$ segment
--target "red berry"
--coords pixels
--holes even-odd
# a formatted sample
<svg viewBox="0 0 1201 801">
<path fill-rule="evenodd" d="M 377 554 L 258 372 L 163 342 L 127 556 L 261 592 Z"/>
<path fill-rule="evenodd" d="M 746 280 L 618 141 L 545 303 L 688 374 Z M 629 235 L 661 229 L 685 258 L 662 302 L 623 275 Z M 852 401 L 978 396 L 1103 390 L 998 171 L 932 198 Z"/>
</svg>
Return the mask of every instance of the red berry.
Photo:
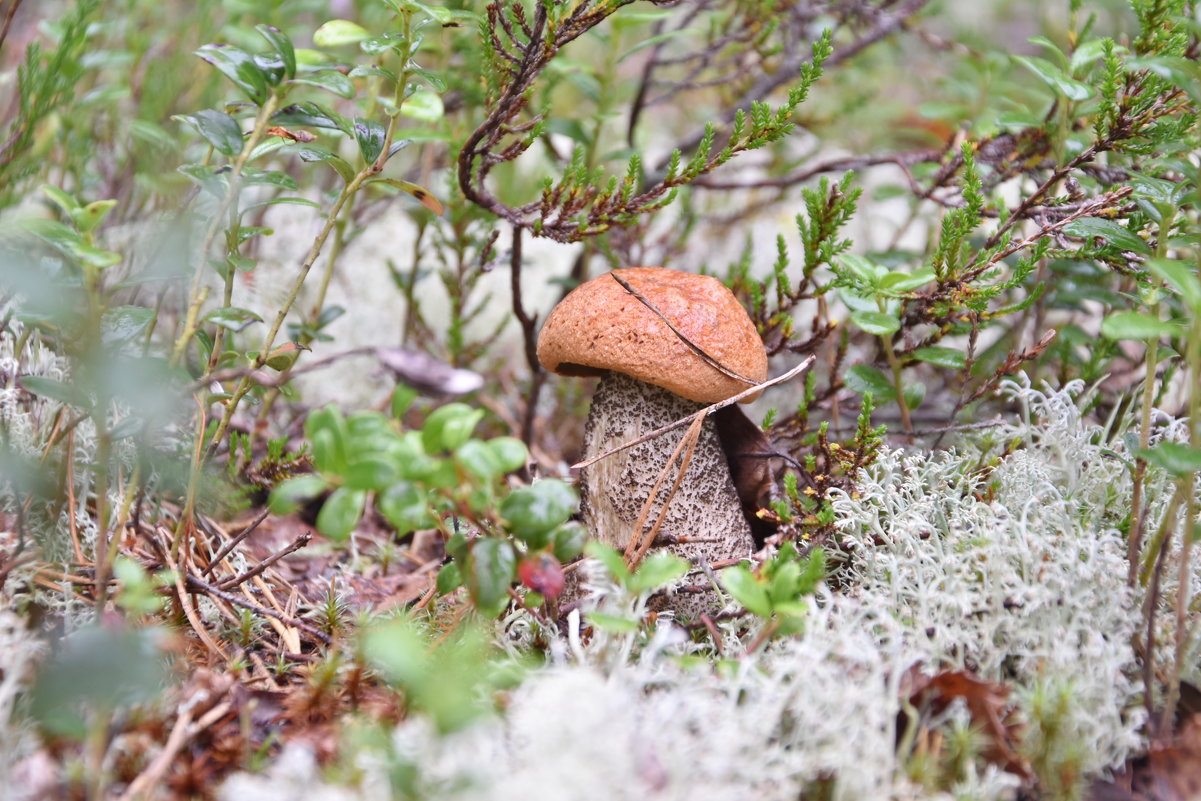
<svg viewBox="0 0 1201 801">
<path fill-rule="evenodd" d="M 561 564 L 555 557 L 546 553 L 537 553 L 527 557 L 518 566 L 518 576 L 522 584 L 532 590 L 548 598 L 556 598 L 562 592 L 564 585 L 564 576 Z"/>
</svg>

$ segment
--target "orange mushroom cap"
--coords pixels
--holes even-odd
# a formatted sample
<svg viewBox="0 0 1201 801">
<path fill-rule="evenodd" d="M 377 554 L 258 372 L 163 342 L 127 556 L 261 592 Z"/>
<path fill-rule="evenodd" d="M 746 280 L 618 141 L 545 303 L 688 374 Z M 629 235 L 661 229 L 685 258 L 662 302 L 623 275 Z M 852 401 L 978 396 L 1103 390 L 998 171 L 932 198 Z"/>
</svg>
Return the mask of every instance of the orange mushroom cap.
<svg viewBox="0 0 1201 801">
<path fill-rule="evenodd" d="M 681 397 L 704 403 L 715 403 L 745 390 L 751 385 L 722 373 L 689 347 L 656 314 L 611 276 L 607 273 L 577 287 L 552 310 L 541 331 L 536 352 L 543 367 L 566 376 L 596 376 L 612 370 L 664 388 Z M 659 267 L 633 267 L 613 271 L 665 316 L 685 337 L 728 370 L 758 384 L 766 380 L 768 367 L 765 347 L 748 315 L 732 292 L 715 278 Z M 753 394 L 742 402 L 750 402 L 758 396 Z"/>
</svg>

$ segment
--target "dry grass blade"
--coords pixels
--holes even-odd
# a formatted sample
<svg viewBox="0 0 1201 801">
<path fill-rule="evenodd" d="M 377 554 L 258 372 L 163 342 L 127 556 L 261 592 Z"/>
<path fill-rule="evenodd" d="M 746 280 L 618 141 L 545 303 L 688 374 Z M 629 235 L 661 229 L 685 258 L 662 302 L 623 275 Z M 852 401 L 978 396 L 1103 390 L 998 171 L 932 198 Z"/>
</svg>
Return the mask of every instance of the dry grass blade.
<svg viewBox="0 0 1201 801">
<path fill-rule="evenodd" d="M 696 417 L 669 458 L 644 503 L 633 529 L 634 533 L 632 539 L 639 538 L 636 546 L 627 550 L 626 561 L 628 568 L 634 570 L 651 546 L 666 517 L 670 504 L 678 489 L 689 465 L 701 432 L 705 416 Z M 676 463 L 679 458 L 679 468 L 674 482 L 664 499 L 662 507 L 654 525 L 648 530 L 643 530 L 651 509 L 660 487 Z"/>
<path fill-rule="evenodd" d="M 623 450 L 653 439 L 679 427 L 690 424 L 694 421 L 741 400 L 764 389 L 790 380 L 811 366 L 815 360 L 815 356 L 809 356 L 800 364 L 779 376 L 751 387 L 735 395 L 706 407 L 694 413 L 645 434 L 639 437 L 572 465 L 572 469 L 582 469 Z"/>
</svg>

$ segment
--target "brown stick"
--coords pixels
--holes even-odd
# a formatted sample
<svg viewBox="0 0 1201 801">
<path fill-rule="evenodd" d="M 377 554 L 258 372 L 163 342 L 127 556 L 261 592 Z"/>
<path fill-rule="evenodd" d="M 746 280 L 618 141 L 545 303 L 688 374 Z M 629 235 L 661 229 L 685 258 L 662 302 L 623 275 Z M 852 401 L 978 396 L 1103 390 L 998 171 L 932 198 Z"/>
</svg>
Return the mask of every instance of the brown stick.
<svg viewBox="0 0 1201 801">
<path fill-rule="evenodd" d="M 312 538 L 312 532 L 305 532 L 284 548 L 268 557 L 257 565 L 237 576 L 219 583 L 217 588 L 225 590 L 231 589 L 259 575 L 281 559 L 286 556 L 308 545 Z"/>
<path fill-rule="evenodd" d="M 208 566 L 202 571 L 202 575 L 207 577 L 223 559 L 225 559 L 236 546 L 243 541 L 265 520 L 269 513 L 269 509 L 264 509 L 264 511 L 258 516 L 241 532 L 229 541 L 211 560 Z"/>
<path fill-rule="evenodd" d="M 772 386 L 791 380 L 813 364 L 815 357 L 811 355 L 800 364 L 779 376 L 751 387 L 735 395 L 706 407 L 692 414 L 661 427 L 630 441 L 572 465 L 572 469 L 582 469 L 614 454 L 662 435 L 679 427 L 690 424 L 696 420 Z"/>
<path fill-rule="evenodd" d="M 0 47 L 2 47 L 8 36 L 13 20 L 18 9 L 21 4 L 22 0 L 12 0 L 7 10 L 3 24 L 0 28 Z"/>
<path fill-rule="evenodd" d="M 265 616 L 271 617 L 281 622 L 302 630 L 317 638 L 325 644 L 331 644 L 331 639 L 323 632 L 302 620 L 288 616 L 269 608 L 224 591 L 190 573 L 187 577 L 188 584 L 197 590 L 212 595 L 229 603 Z"/>
</svg>

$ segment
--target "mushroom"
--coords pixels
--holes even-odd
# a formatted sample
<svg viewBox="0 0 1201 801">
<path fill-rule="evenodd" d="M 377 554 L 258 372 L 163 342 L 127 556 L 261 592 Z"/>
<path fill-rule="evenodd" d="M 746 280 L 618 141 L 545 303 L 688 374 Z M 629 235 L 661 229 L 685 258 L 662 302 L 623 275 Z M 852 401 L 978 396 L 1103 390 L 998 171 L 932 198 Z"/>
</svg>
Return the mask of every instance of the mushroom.
<svg viewBox="0 0 1201 801">
<path fill-rule="evenodd" d="M 585 426 L 584 457 L 593 457 L 740 392 L 767 378 L 767 355 L 753 323 L 735 296 L 716 278 L 657 267 L 633 267 L 602 275 L 574 289 L 551 311 L 540 334 L 536 352 L 543 367 L 565 376 L 602 376 Z M 655 542 L 697 566 L 752 554 L 753 543 L 712 417 L 706 419 L 684 477 L 671 501 Z M 641 540 L 645 533 L 632 531 L 644 504 L 685 431 L 682 427 L 606 457 L 582 470 L 580 479 L 581 513 L 585 524 L 598 539 L 622 550 Z M 652 608 L 670 608 L 686 618 L 713 611 L 719 601 L 706 577 L 688 580 L 652 601 Z M 648 530 L 661 513 L 663 501 L 679 470 L 676 464 L 661 487 L 645 524 Z"/>
</svg>

